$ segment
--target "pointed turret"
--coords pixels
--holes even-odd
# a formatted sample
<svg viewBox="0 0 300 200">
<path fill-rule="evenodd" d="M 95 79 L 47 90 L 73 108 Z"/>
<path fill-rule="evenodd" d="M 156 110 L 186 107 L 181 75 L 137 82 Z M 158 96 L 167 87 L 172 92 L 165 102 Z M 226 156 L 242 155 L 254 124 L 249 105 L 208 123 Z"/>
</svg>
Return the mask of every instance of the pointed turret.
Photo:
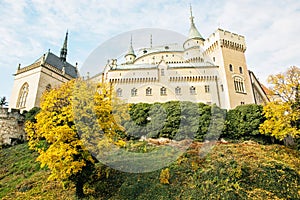
<svg viewBox="0 0 300 200">
<path fill-rule="evenodd" d="M 67 30 L 66 34 L 63 46 L 61 49 L 60 55 L 60 59 L 64 62 L 66 62 L 67 50 L 67 44 L 68 36 L 68 32 Z"/>
<path fill-rule="evenodd" d="M 129 64 L 133 63 L 136 57 L 136 56 L 133 49 L 132 42 L 132 35 L 131 37 L 130 46 L 126 54 L 125 55 L 126 63 L 131 63 Z"/>
<path fill-rule="evenodd" d="M 197 29 L 194 22 L 194 18 L 192 14 L 192 7 L 190 4 L 190 16 L 191 26 L 189 31 L 189 35 L 188 39 L 200 39 L 204 40 L 204 39 Z"/>
</svg>

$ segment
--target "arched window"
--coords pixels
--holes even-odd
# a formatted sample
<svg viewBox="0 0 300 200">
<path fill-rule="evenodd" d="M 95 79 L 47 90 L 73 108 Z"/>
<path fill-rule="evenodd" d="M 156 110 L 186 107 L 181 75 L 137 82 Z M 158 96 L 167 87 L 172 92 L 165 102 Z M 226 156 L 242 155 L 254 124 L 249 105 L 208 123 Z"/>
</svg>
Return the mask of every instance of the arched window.
<svg viewBox="0 0 300 200">
<path fill-rule="evenodd" d="M 131 91 L 131 96 L 137 96 L 137 89 L 135 88 L 134 87 Z"/>
<path fill-rule="evenodd" d="M 238 76 L 234 77 L 234 83 L 235 91 L 238 93 L 245 93 L 244 82 L 244 80 L 240 77 L 236 77 Z"/>
<path fill-rule="evenodd" d="M 242 67 L 239 67 L 239 70 L 240 74 L 243 74 L 243 70 Z"/>
<path fill-rule="evenodd" d="M 162 96 L 163 96 L 167 95 L 166 90 L 165 86 L 164 88 L 163 86 L 160 90 L 161 97 Z"/>
<path fill-rule="evenodd" d="M 175 94 L 177 95 L 181 95 L 181 89 L 178 85 L 175 89 Z"/>
<path fill-rule="evenodd" d="M 117 97 L 121 97 L 122 95 L 122 90 L 123 89 L 119 88 L 117 90 Z"/>
<path fill-rule="evenodd" d="M 209 93 L 210 91 L 209 85 L 205 85 L 205 93 Z"/>
<path fill-rule="evenodd" d="M 229 69 L 232 73 L 233 70 L 233 68 L 232 64 L 229 64 Z"/>
<path fill-rule="evenodd" d="M 152 88 L 148 87 L 147 89 L 146 87 L 146 96 L 151 96 L 152 94 Z"/>
<path fill-rule="evenodd" d="M 195 95 L 196 93 L 196 88 L 193 86 L 191 86 L 190 89 L 190 93 L 191 95 Z"/>
<path fill-rule="evenodd" d="M 46 87 L 46 91 L 49 92 L 51 89 L 51 84 L 48 84 Z"/>
<path fill-rule="evenodd" d="M 26 102 L 29 90 L 29 86 L 28 83 L 24 83 L 19 92 L 18 100 L 17 103 L 16 107 L 18 108 L 22 108 L 25 107 Z"/>
</svg>

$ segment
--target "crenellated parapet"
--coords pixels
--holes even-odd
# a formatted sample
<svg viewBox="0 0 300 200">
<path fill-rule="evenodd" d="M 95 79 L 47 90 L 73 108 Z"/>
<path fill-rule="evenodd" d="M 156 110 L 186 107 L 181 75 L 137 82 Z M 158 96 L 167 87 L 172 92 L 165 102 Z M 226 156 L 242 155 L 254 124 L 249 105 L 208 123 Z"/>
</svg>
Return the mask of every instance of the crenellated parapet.
<svg viewBox="0 0 300 200">
<path fill-rule="evenodd" d="M 16 143 L 22 142 L 26 139 L 26 135 L 24 129 L 24 124 L 25 120 L 23 115 L 21 115 L 19 110 L 17 109 L 11 109 L 11 111 L 10 112 L 8 108 L 0 108 L 0 145 L 12 145 Z"/>
<path fill-rule="evenodd" d="M 234 33 L 221 29 L 217 29 L 215 32 L 208 37 L 204 44 L 205 54 L 209 54 L 213 52 L 216 48 L 225 48 L 237 51 L 245 53 L 246 49 L 245 37 L 241 35 Z"/>
</svg>

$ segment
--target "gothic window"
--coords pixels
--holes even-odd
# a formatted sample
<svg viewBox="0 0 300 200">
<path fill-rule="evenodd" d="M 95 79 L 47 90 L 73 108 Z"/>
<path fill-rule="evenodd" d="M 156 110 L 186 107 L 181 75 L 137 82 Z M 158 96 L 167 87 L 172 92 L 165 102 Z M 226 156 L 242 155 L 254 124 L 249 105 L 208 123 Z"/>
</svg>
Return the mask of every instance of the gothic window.
<svg viewBox="0 0 300 200">
<path fill-rule="evenodd" d="M 238 93 L 245 93 L 244 82 L 244 80 L 240 77 L 234 77 L 234 83 L 235 91 Z"/>
<path fill-rule="evenodd" d="M 26 102 L 29 90 L 29 86 L 28 83 L 24 83 L 19 92 L 19 95 L 16 107 L 19 108 L 25 107 Z"/>
<path fill-rule="evenodd" d="M 191 95 L 195 95 L 196 93 L 196 88 L 193 86 L 191 86 L 190 89 L 190 93 Z"/>
<path fill-rule="evenodd" d="M 134 87 L 131 91 L 131 96 L 137 96 L 137 89 L 135 88 Z"/>
<path fill-rule="evenodd" d="M 163 96 L 167 95 L 166 90 L 165 86 L 164 88 L 163 86 L 160 90 L 161 97 L 162 96 Z"/>
<path fill-rule="evenodd" d="M 148 87 L 147 89 L 146 87 L 146 96 L 151 96 L 152 94 L 152 88 Z"/>
<path fill-rule="evenodd" d="M 232 64 L 229 64 L 229 69 L 232 73 L 233 70 L 233 68 Z"/>
<path fill-rule="evenodd" d="M 210 90 L 209 85 L 205 85 L 205 93 L 209 93 Z"/>
<path fill-rule="evenodd" d="M 176 95 L 180 95 L 181 93 L 181 89 L 178 85 L 175 89 L 175 93 Z"/>
<path fill-rule="evenodd" d="M 122 90 L 123 89 L 119 88 L 117 90 L 117 97 L 121 97 L 122 95 Z"/>
<path fill-rule="evenodd" d="M 243 70 L 242 67 L 239 67 L 239 70 L 240 74 L 243 74 Z"/>
</svg>

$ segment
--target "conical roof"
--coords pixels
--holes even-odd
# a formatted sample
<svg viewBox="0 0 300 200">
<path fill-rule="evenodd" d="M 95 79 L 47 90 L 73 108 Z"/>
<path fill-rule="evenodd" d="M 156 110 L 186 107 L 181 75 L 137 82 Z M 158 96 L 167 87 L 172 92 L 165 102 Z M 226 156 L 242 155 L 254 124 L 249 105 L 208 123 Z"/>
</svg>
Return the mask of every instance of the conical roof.
<svg viewBox="0 0 300 200">
<path fill-rule="evenodd" d="M 190 15 L 191 26 L 189 32 L 188 40 L 189 39 L 201 39 L 205 40 L 204 39 L 197 29 L 194 22 L 194 18 L 192 14 L 192 8 L 190 5 L 190 11 L 191 17 Z"/>
<path fill-rule="evenodd" d="M 135 56 L 134 50 L 132 44 L 132 36 L 131 38 L 130 45 L 127 52 L 125 56 L 130 55 L 134 55 Z"/>
</svg>

